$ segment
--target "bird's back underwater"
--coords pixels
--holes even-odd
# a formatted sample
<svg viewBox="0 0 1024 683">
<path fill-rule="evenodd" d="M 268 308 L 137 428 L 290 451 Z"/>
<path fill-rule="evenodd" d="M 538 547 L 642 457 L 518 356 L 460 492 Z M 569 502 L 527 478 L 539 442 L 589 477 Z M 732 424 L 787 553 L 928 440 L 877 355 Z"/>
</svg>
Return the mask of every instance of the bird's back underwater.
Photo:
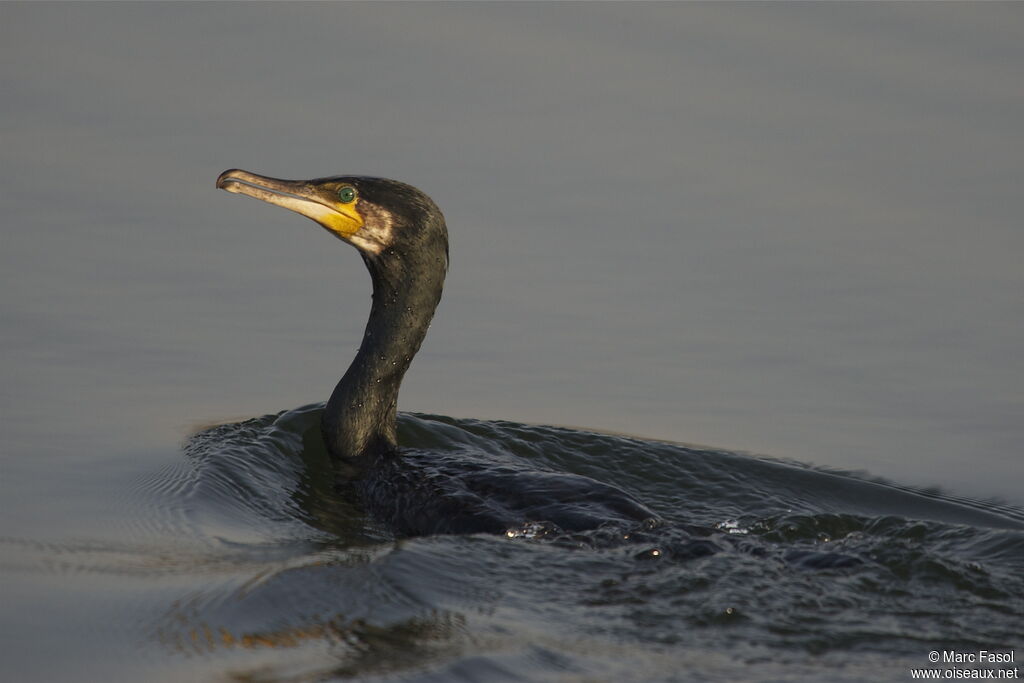
<svg viewBox="0 0 1024 683">
<path fill-rule="evenodd" d="M 1011 649 L 1024 637 L 1024 514 L 1015 509 L 909 490 L 887 483 L 755 457 L 561 428 L 411 414 L 399 415 L 400 452 L 361 483 L 340 484 L 318 431 L 322 404 L 199 432 L 186 446 L 187 460 L 158 485 L 166 504 L 221 547 L 222 558 L 259 556 L 259 570 L 241 591 L 228 584 L 199 597 L 163 623 L 163 636 L 180 647 L 226 657 L 244 641 L 287 650 L 271 667 L 273 675 L 381 677 L 400 675 L 427 680 L 546 680 L 579 677 L 601 680 L 819 680 L 824 666 L 839 680 L 878 680 L 880 670 L 901 681 L 910 667 L 924 667 L 932 643 L 961 643 L 990 650 Z M 198 645 L 192 640 L 197 627 L 219 635 Z"/>
</svg>

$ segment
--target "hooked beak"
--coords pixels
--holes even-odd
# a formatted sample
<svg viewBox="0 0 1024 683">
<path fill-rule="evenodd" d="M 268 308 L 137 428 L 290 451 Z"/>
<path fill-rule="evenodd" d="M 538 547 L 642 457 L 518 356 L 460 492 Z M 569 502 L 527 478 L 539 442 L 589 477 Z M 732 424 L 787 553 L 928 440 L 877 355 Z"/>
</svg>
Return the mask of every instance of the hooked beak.
<svg viewBox="0 0 1024 683">
<path fill-rule="evenodd" d="M 216 187 L 232 193 L 247 195 L 266 202 L 280 206 L 312 219 L 337 236 L 347 240 L 360 230 L 364 224 L 363 218 L 352 204 L 340 204 L 315 181 L 298 181 L 278 179 L 254 174 L 238 169 L 231 169 L 224 172 L 217 178 Z"/>
</svg>

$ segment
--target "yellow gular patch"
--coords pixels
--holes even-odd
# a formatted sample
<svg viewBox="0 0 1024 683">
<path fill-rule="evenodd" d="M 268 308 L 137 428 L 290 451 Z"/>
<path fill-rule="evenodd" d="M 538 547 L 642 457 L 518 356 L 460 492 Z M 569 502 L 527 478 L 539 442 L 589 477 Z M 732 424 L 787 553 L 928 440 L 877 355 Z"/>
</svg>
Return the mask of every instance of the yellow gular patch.
<svg viewBox="0 0 1024 683">
<path fill-rule="evenodd" d="M 349 204 L 341 204 L 335 203 L 330 208 L 320 205 L 309 207 L 319 215 L 314 216 L 308 213 L 308 215 L 332 232 L 343 238 L 349 238 L 364 227 L 364 219 L 356 207 L 359 201 Z"/>
</svg>

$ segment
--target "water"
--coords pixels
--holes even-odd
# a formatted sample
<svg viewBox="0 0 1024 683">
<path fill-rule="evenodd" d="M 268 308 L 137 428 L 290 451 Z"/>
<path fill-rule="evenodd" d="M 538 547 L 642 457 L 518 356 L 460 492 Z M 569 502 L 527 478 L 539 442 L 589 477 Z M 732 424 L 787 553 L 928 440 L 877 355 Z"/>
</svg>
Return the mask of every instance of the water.
<svg viewBox="0 0 1024 683">
<path fill-rule="evenodd" d="M 90 639 L 105 641 L 127 659 L 76 662 L 76 676 L 130 678 L 158 660 L 162 676 L 271 680 L 361 679 L 485 680 L 817 680 L 827 671 L 834 680 L 900 680 L 933 649 L 1005 649 L 1020 643 L 1024 590 L 1024 511 L 966 500 L 955 500 L 795 464 L 562 428 L 402 414 L 399 435 L 406 447 L 432 456 L 585 476 L 614 483 L 654 509 L 660 522 L 611 524 L 589 532 L 566 533 L 538 524 L 511 528 L 508 534 L 398 538 L 339 496 L 331 483 L 328 458 L 319 435 L 320 404 L 202 431 L 187 441 L 181 461 L 132 481 L 111 508 L 120 528 L 106 539 L 52 544 L 5 538 L 5 555 L 14 559 L 15 585 L 51 594 L 75 584 L 88 587 L 68 612 L 91 625 Z M 69 674 L 48 662 L 35 672 Z"/>
<path fill-rule="evenodd" d="M 906 680 L 933 648 L 1021 649 L 1020 520 L 1024 393 L 1020 208 L 1022 10 L 1018 5 L 150 5 L 0 4 L 0 360 L 0 678 L 18 681 L 296 679 L 332 676 L 502 679 Z M 400 539 L 331 492 L 321 450 L 307 435 L 317 407 L 243 421 L 326 399 L 360 342 L 370 285 L 357 254 L 297 217 L 214 190 L 216 174 L 235 166 L 284 178 L 373 173 L 411 182 L 431 194 L 448 216 L 453 263 L 436 321 L 402 389 L 403 438 L 426 451 L 503 459 L 518 466 L 581 474 L 622 487 L 665 520 L 657 528 L 564 537 L 530 525 L 508 535 Z M 859 565 L 823 567 L 817 553 L 857 558 Z M 577 424 L 642 440 L 537 426 Z M 698 539 L 715 544 L 712 555 L 688 556 Z"/>
</svg>

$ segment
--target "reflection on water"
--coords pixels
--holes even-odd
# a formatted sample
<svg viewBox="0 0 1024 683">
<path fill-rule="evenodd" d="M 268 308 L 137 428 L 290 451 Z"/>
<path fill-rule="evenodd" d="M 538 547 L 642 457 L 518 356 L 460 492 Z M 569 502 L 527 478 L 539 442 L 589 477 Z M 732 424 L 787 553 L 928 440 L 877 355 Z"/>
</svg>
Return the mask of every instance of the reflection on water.
<svg viewBox="0 0 1024 683">
<path fill-rule="evenodd" d="M 293 586 L 305 578 L 292 573 L 298 569 L 279 572 L 270 577 L 254 577 L 253 582 L 245 585 L 228 601 L 230 608 L 217 609 L 209 603 L 221 600 L 196 596 L 174 602 L 156 628 L 155 639 L 160 645 L 179 655 L 215 658 L 222 650 L 301 649 L 306 650 L 294 657 L 296 667 L 301 662 L 323 665 L 317 648 L 330 651 L 330 671 L 315 671 L 317 676 L 328 674 L 342 677 L 375 675 L 410 669 L 422 669 L 438 659 L 456 657 L 461 650 L 460 641 L 465 639 L 465 616 L 448 611 L 438 611 L 379 626 L 362 618 L 352 618 L 343 613 L 297 615 L 289 611 L 286 617 L 294 622 L 285 626 L 247 630 L 232 615 L 241 610 L 254 609 L 253 602 L 265 611 L 268 606 L 259 606 L 261 586 L 264 582 L 275 582 Z M 314 575 L 330 573 L 337 568 L 332 564 L 321 562 L 311 566 Z M 343 577 L 336 577 L 322 588 L 340 591 L 348 584 Z"/>
</svg>

